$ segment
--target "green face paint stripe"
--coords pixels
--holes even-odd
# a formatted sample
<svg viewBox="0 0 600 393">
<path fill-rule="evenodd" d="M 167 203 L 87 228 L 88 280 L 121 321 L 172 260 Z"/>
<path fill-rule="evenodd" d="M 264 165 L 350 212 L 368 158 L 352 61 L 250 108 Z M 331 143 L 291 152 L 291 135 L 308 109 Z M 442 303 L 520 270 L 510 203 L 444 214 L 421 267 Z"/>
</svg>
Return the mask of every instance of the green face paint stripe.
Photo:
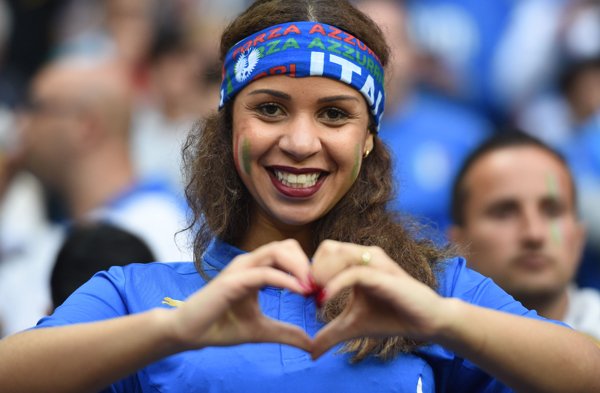
<svg viewBox="0 0 600 393">
<path fill-rule="evenodd" d="M 562 242 L 562 235 L 559 223 L 557 219 L 553 219 L 551 223 L 551 229 L 550 227 L 551 234 L 551 238 L 553 245 L 558 246 L 560 246 Z"/>
<path fill-rule="evenodd" d="M 236 167 L 239 173 L 240 171 L 241 173 L 241 167 L 239 159 L 239 142 L 240 136 L 239 136 L 235 139 L 234 146 L 234 159 Z"/>
<path fill-rule="evenodd" d="M 558 188 L 555 176 L 552 174 L 547 174 L 546 179 L 547 186 L 549 195 L 553 198 L 558 198 Z"/>
<path fill-rule="evenodd" d="M 244 172 L 249 175 L 251 174 L 251 155 L 250 153 L 251 147 L 249 139 L 245 138 L 244 138 L 242 150 L 242 160 L 243 164 Z"/>
<path fill-rule="evenodd" d="M 552 244 L 556 246 L 560 246 L 562 242 L 562 234 L 560 226 L 557 218 L 553 218 L 550 224 L 550 235 Z M 555 175 L 549 173 L 546 177 L 546 182 L 549 196 L 553 199 L 558 199 L 558 187 Z"/>
<path fill-rule="evenodd" d="M 351 175 L 351 179 L 350 177 L 351 182 L 354 182 L 357 178 L 360 165 L 360 147 L 359 143 L 356 143 L 355 148 L 355 163 L 352 170 Z"/>
</svg>

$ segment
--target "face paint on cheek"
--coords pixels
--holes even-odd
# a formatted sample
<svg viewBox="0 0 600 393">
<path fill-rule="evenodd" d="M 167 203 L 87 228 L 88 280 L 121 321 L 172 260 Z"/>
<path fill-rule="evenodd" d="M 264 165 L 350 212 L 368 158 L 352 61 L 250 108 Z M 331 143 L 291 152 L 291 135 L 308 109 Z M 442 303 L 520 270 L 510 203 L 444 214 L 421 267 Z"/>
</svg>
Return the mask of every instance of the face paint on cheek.
<svg viewBox="0 0 600 393">
<path fill-rule="evenodd" d="M 242 149 L 242 160 L 244 171 L 246 174 L 250 175 L 251 173 L 251 153 L 250 155 L 251 148 L 250 141 L 246 138 L 244 138 Z"/>
<path fill-rule="evenodd" d="M 239 141 L 241 137 L 239 136 L 238 136 L 235 141 L 234 146 L 234 159 L 235 163 L 238 173 L 241 173 L 241 167 L 239 159 Z"/>
<path fill-rule="evenodd" d="M 358 175 L 359 170 L 360 166 L 360 147 L 359 143 L 356 143 L 355 148 L 355 161 L 351 174 L 350 181 L 353 182 L 355 181 Z"/>
<path fill-rule="evenodd" d="M 546 176 L 546 180 L 548 192 L 549 196 L 554 199 L 558 199 L 558 190 L 556 178 L 554 174 L 547 174 Z"/>
<path fill-rule="evenodd" d="M 552 218 L 550 225 L 550 236 L 552 244 L 557 247 L 561 246 L 562 240 L 562 229 L 560 224 L 558 218 Z M 546 179 L 547 187 L 549 196 L 553 199 L 558 200 L 558 189 L 556 177 L 552 174 L 547 174 Z"/>
<path fill-rule="evenodd" d="M 560 247 L 562 243 L 562 229 L 560 224 L 559 223 L 558 219 L 553 219 L 550 226 L 552 244 L 557 247 Z"/>
</svg>

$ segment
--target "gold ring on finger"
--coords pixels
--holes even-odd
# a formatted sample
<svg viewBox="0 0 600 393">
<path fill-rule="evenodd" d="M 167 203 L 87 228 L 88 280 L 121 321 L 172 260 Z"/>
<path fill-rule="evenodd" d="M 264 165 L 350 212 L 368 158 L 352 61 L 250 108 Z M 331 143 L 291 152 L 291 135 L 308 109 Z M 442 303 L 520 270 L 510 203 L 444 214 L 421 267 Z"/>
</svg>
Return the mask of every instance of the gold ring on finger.
<svg viewBox="0 0 600 393">
<path fill-rule="evenodd" d="M 371 254 L 367 251 L 365 251 L 362 255 L 361 259 L 359 263 L 360 266 L 367 266 L 370 264 L 371 258 Z"/>
</svg>

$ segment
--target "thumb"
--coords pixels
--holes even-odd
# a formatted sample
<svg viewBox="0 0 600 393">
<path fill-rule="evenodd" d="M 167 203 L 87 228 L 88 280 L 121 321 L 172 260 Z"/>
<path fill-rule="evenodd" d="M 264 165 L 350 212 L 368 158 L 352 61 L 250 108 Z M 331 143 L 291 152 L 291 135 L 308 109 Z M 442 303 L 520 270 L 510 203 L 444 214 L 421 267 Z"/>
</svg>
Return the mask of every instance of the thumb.
<svg viewBox="0 0 600 393">
<path fill-rule="evenodd" d="M 353 327 L 352 318 L 346 316 L 347 312 L 345 312 L 329 323 L 318 332 L 314 339 L 312 351 L 312 359 L 316 360 L 331 348 L 340 343 L 360 336 Z"/>
<path fill-rule="evenodd" d="M 257 337 L 257 342 L 268 342 L 284 344 L 296 347 L 307 352 L 312 352 L 313 343 L 312 339 L 308 336 L 304 330 L 294 325 L 288 323 L 282 322 L 266 317 L 264 317 L 264 322 L 260 328 L 261 331 L 261 335 Z"/>
</svg>

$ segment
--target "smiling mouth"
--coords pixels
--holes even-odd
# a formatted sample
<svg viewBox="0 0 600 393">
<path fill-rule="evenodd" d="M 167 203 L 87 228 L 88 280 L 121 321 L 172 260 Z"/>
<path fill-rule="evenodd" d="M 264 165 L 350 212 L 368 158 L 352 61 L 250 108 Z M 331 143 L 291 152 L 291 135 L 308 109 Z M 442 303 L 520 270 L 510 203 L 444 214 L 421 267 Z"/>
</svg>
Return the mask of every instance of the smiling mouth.
<svg viewBox="0 0 600 393">
<path fill-rule="evenodd" d="M 295 188 L 299 188 L 299 189 L 312 187 L 316 185 L 320 178 L 326 172 L 312 172 L 297 174 L 292 173 L 284 171 L 280 169 L 270 168 L 276 180 L 284 185 L 288 187 Z"/>
</svg>

